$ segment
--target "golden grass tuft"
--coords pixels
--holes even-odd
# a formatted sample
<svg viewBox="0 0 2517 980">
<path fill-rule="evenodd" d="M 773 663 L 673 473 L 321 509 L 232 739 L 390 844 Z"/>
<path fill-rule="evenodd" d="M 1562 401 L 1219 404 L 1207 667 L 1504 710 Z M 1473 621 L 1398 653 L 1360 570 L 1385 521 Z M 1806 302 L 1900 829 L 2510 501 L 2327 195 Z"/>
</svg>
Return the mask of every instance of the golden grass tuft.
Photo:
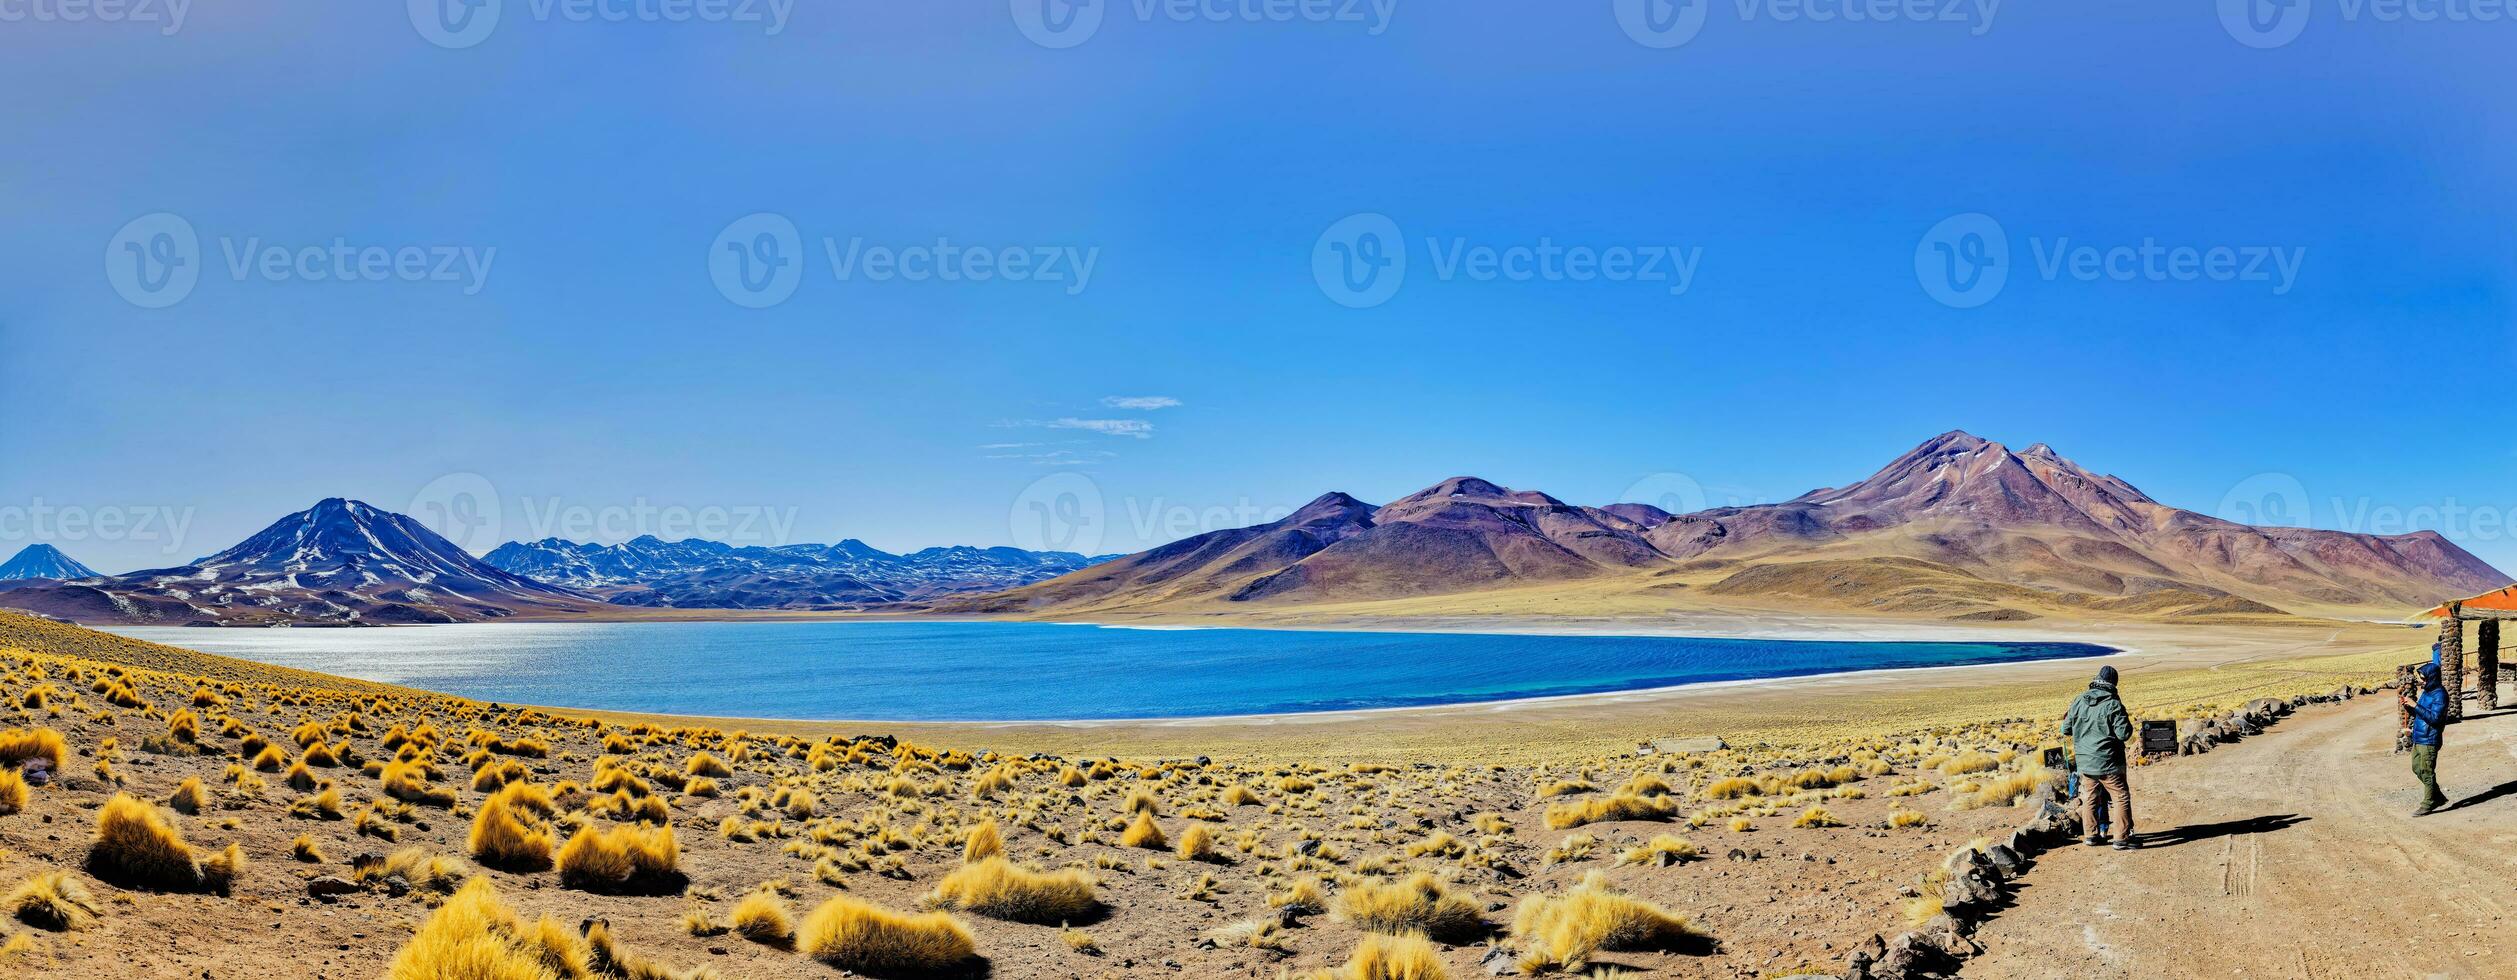
<svg viewBox="0 0 2517 980">
<path fill-rule="evenodd" d="M 1393 883 L 1359 882 L 1340 894 L 1337 905 L 1337 917 L 1364 931 L 1391 934 L 1421 933 L 1445 941 L 1472 939 L 1491 928 L 1484 918 L 1481 905 L 1471 898 L 1448 890 L 1429 874 L 1418 873 Z"/>
<path fill-rule="evenodd" d="M 497 898 L 491 880 L 484 876 L 471 879 L 432 914 L 395 956 L 388 967 L 387 980 L 574 980 L 591 974 L 587 952 L 575 934 L 547 917 L 528 929 Z"/>
<path fill-rule="evenodd" d="M 64 771 L 69 754 L 66 741 L 57 731 L 47 728 L 0 730 L 0 764 L 12 768 L 20 767 L 26 760 L 39 757 L 47 760 L 56 772 Z"/>
<path fill-rule="evenodd" d="M 1082 918 L 1097 906 L 1096 881 L 1089 873 L 1078 869 L 1045 872 L 1023 868 L 997 855 L 957 869 L 939 882 L 935 894 L 938 903 L 992 918 L 1042 924 L 1060 923 Z"/>
<path fill-rule="evenodd" d="M 0 816 L 11 815 L 22 811 L 31 800 L 31 789 L 15 768 L 0 769 Z"/>
<path fill-rule="evenodd" d="M 1795 828 L 1828 828 L 1845 826 L 1842 822 L 1821 806 L 1812 805 L 1806 809 L 1793 820 L 1791 826 Z"/>
<path fill-rule="evenodd" d="M 196 815 L 208 807 L 210 803 L 206 790 L 198 777 L 187 776 L 178 786 L 168 799 L 167 805 L 176 812 L 188 815 Z"/>
<path fill-rule="evenodd" d="M 1345 964 L 1335 971 L 1324 971 L 1311 976 L 1325 980 L 1450 980 L 1450 975 L 1433 945 L 1422 935 L 1365 935 Z"/>
<path fill-rule="evenodd" d="M 792 944 L 794 931 L 787 907 L 774 890 L 762 889 L 747 895 L 736 907 L 732 916 L 733 929 L 746 938 L 762 944 L 783 947 Z"/>
<path fill-rule="evenodd" d="M 89 853 L 89 868 L 101 878 L 126 886 L 171 891 L 227 891 L 235 875 L 245 862 L 240 848 L 232 844 L 224 853 L 206 858 L 198 856 L 163 811 L 127 794 L 118 793 L 98 812 L 96 838 Z"/>
<path fill-rule="evenodd" d="M 1666 867 L 1700 857 L 1702 852 L 1698 846 L 1684 838 L 1665 834 L 1655 836 L 1647 842 L 1623 852 L 1616 861 L 1620 865 L 1648 865 L 1656 867 Z"/>
<path fill-rule="evenodd" d="M 1123 847 L 1153 850 L 1164 850 L 1168 848 L 1168 840 L 1150 812 L 1139 812 L 1134 820 L 1122 832 L 1119 843 Z"/>
<path fill-rule="evenodd" d="M 932 972 L 960 965 L 977 956 L 975 942 L 967 928 L 946 913 L 902 914 L 845 896 L 834 896 L 805 917 L 796 942 L 801 952 L 832 967 L 870 974 Z"/>
<path fill-rule="evenodd" d="M 1004 848 L 1001 833 L 995 820 L 987 820 L 973 828 L 964 840 L 963 863 L 976 863 L 985 859 L 1002 855 Z"/>
<path fill-rule="evenodd" d="M 11 915 L 32 926 L 57 932 L 82 930 L 94 924 L 102 911 L 95 898 L 78 879 L 61 870 L 38 874 L 22 883 L 0 899 L 0 907 L 5 907 Z"/>
<path fill-rule="evenodd" d="M 545 821 L 556 809 L 547 791 L 528 783 L 510 783 L 488 797 L 476 813 L 467 840 L 467 848 L 474 858 L 489 866 L 512 870 L 533 871 L 550 867 L 555 834 Z"/>
<path fill-rule="evenodd" d="M 1598 822 L 1630 820 L 1669 820 L 1678 810 L 1678 805 L 1667 797 L 1626 795 L 1622 794 L 1548 806 L 1544 820 L 1551 829 L 1567 829 Z"/>
<path fill-rule="evenodd" d="M 1212 831 L 1204 824 L 1192 824 L 1181 836 L 1173 853 L 1182 860 L 1222 863 L 1226 861 L 1225 856 L 1216 848 Z"/>
<path fill-rule="evenodd" d="M 584 828 L 572 836 L 556 855 L 563 885 L 590 891 L 607 892 L 678 892 L 684 883 L 678 869 L 680 849 L 672 828 L 625 824 L 606 829 Z"/>
<path fill-rule="evenodd" d="M 1553 966 L 1579 972 L 1597 952 L 1669 949 L 1701 943 L 1707 936 L 1686 918 L 1609 889 L 1603 874 L 1593 871 L 1575 887 L 1558 896 L 1533 895 L 1524 900 L 1512 923 L 1511 935 L 1523 954 L 1523 965 Z"/>
</svg>

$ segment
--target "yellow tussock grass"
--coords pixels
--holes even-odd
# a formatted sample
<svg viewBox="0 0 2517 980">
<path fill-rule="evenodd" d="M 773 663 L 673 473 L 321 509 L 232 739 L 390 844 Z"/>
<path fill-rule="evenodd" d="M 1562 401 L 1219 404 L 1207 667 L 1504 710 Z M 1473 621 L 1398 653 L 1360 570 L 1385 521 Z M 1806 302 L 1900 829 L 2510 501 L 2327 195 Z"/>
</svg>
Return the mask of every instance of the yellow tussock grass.
<svg viewBox="0 0 2517 980">
<path fill-rule="evenodd" d="M 1168 840 L 1149 812 L 1139 812 L 1134 821 L 1127 826 L 1120 836 L 1120 846 L 1153 850 L 1164 850 L 1168 848 Z"/>
<path fill-rule="evenodd" d="M 1653 796 L 1617 795 L 1549 806 L 1545 815 L 1546 824 L 1553 829 L 1566 829 L 1597 822 L 1631 820 L 1667 820 L 1677 813 L 1678 805 L 1668 798 Z"/>
<path fill-rule="evenodd" d="M 1578 972 L 1597 952 L 1668 949 L 1700 942 L 1706 936 L 1687 919 L 1652 904 L 1628 897 L 1609 888 L 1602 873 L 1594 871 L 1575 887 L 1558 896 L 1533 895 L 1523 901 L 1510 930 L 1523 955 L 1522 965 L 1554 966 Z"/>
<path fill-rule="evenodd" d="M 76 878 L 66 872 L 52 871 L 39 874 L 20 884 L 0 900 L 0 907 L 6 908 L 11 915 L 32 926 L 57 932 L 81 930 L 92 926 L 102 911 L 92 893 Z"/>
<path fill-rule="evenodd" d="M 96 837 L 89 854 L 89 868 L 100 877 L 130 887 L 175 891 L 226 891 L 245 861 L 240 848 L 232 844 L 221 854 L 203 859 L 184 839 L 166 813 L 128 794 L 118 793 L 98 812 Z"/>
<path fill-rule="evenodd" d="M 680 849 L 672 828 L 629 824 L 599 830 L 591 827 L 576 832 L 559 851 L 556 859 L 564 885 L 591 891 L 679 891 L 682 881 L 677 869 Z"/>
<path fill-rule="evenodd" d="M 1420 933 L 1447 941 L 1471 938 L 1489 929 L 1479 902 L 1446 889 L 1429 874 L 1418 873 L 1393 883 L 1359 882 L 1340 894 L 1336 910 L 1341 919 L 1365 931 L 1390 934 Z"/>
<path fill-rule="evenodd" d="M 948 914 L 937 912 L 911 915 L 896 912 L 845 896 L 836 896 L 823 903 L 804 919 L 796 944 L 806 955 L 837 968 L 872 974 L 936 971 L 962 964 L 976 956 L 976 945 L 968 929 Z"/>
<path fill-rule="evenodd" d="M 787 908 L 774 891 L 759 890 L 750 894 L 735 907 L 732 919 L 733 929 L 748 939 L 764 944 L 784 947 L 792 942 L 794 931 Z"/>
<path fill-rule="evenodd" d="M 1044 924 L 1065 922 L 1081 918 L 1097 906 L 1096 882 L 1090 874 L 1076 868 L 1047 873 L 1016 866 L 1002 857 L 991 857 L 955 870 L 938 884 L 935 895 L 940 904 L 997 919 Z"/>
</svg>

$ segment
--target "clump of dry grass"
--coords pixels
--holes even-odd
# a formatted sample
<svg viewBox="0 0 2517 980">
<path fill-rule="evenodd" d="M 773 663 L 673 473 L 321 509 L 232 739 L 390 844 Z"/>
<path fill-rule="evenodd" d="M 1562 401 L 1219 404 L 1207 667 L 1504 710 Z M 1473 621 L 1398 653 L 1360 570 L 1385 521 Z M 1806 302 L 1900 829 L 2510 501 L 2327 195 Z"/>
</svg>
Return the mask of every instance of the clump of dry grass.
<svg viewBox="0 0 2517 980">
<path fill-rule="evenodd" d="M 19 768 L 28 759 L 45 758 L 57 773 L 65 769 L 69 753 L 66 741 L 57 731 L 47 728 L 0 730 L 0 764 L 10 768 Z"/>
<path fill-rule="evenodd" d="M 1609 889 L 1602 873 L 1594 871 L 1575 887 L 1556 897 L 1534 895 L 1524 900 L 1512 923 L 1511 934 L 1522 954 L 1521 967 L 1526 970 L 1560 967 L 1570 971 L 1580 971 L 1597 952 L 1668 949 L 1702 942 L 1707 936 L 1686 918 Z"/>
<path fill-rule="evenodd" d="M 1843 826 L 1842 822 L 1821 806 L 1812 805 L 1804 810 L 1790 825 L 1795 828 L 1830 828 Z"/>
<path fill-rule="evenodd" d="M 0 816 L 11 815 L 22 811 L 31 799 L 31 789 L 15 768 L 0 769 Z"/>
<path fill-rule="evenodd" d="M 768 945 L 784 947 L 792 943 L 794 932 L 787 907 L 774 890 L 762 889 L 753 892 L 738 903 L 732 915 L 733 930 L 753 941 Z"/>
<path fill-rule="evenodd" d="M 993 918 L 1043 924 L 1070 921 L 1082 918 L 1097 906 L 1096 882 L 1090 873 L 1076 868 L 1047 873 L 1017 866 L 1000 856 L 985 859 L 953 871 L 939 883 L 934 895 L 938 903 Z"/>
<path fill-rule="evenodd" d="M 0 905 L 21 921 L 36 927 L 58 932 L 81 930 L 93 924 L 102 911 L 94 897 L 79 880 L 65 872 L 53 871 L 39 874 L 20 884 L 0 900 Z"/>
<path fill-rule="evenodd" d="M 513 870 L 532 871 L 547 868 L 552 862 L 553 831 L 546 822 L 556 808 L 547 791 L 528 783 L 510 783 L 488 797 L 476 813 L 468 837 L 468 851 L 485 865 Z"/>
<path fill-rule="evenodd" d="M 987 820 L 973 828 L 966 837 L 963 850 L 964 863 L 975 863 L 1003 854 L 1003 840 L 997 824 L 994 820 Z"/>
<path fill-rule="evenodd" d="M 680 849 L 672 828 L 627 824 L 604 829 L 584 828 L 572 836 L 556 855 L 563 885 L 590 891 L 671 893 L 679 891 L 684 881 L 678 870 Z"/>
<path fill-rule="evenodd" d="M 2041 767 L 2032 767 L 1987 780 L 1973 792 L 1959 796 L 1951 803 L 1954 809 L 1965 810 L 2012 805 L 2018 800 L 2059 778 L 2056 774 Z"/>
<path fill-rule="evenodd" d="M 433 913 L 395 956 L 388 967 L 387 980 L 561 980 L 576 980 L 592 973 L 588 952 L 575 934 L 548 917 L 527 928 L 497 898 L 489 877 L 474 877 Z"/>
<path fill-rule="evenodd" d="M 1212 863 L 1225 863 L 1226 857 L 1215 848 L 1213 832 L 1203 824 L 1192 824 L 1181 836 L 1174 853 L 1181 860 L 1198 861 Z"/>
<path fill-rule="evenodd" d="M 1926 825 L 1929 821 L 1928 816 L 1918 811 L 1899 809 L 1891 812 L 1887 820 L 1887 825 L 1893 829 L 1902 829 Z"/>
<path fill-rule="evenodd" d="M 319 841 L 311 835 L 300 834 L 292 842 L 291 849 L 293 857 L 300 862 L 319 864 L 328 862 L 329 858 L 323 851 Z"/>
<path fill-rule="evenodd" d="M 1678 807 L 1674 801 L 1660 796 L 1615 795 L 1569 803 L 1551 805 L 1546 811 L 1545 822 L 1551 829 L 1567 829 L 1597 822 L 1628 820 L 1666 820 L 1676 814 Z"/>
<path fill-rule="evenodd" d="M 1317 971 L 1306 976 L 1304 980 L 1450 980 L 1450 975 L 1442 962 L 1438 952 L 1424 935 L 1365 935 L 1345 964 L 1335 970 Z"/>
<path fill-rule="evenodd" d="M 1120 835 L 1120 846 L 1153 850 L 1164 850 L 1168 848 L 1167 838 L 1149 811 L 1140 811 Z"/>
<path fill-rule="evenodd" d="M 88 857 L 89 868 L 101 878 L 131 887 L 176 891 L 210 891 L 225 893 L 245 862 L 241 848 L 232 844 L 221 854 L 199 857 L 166 815 L 154 807 L 127 794 L 118 793 L 98 812 L 96 836 Z"/>
<path fill-rule="evenodd" d="M 827 900 L 806 917 L 797 936 L 797 947 L 808 956 L 834 967 L 869 974 L 932 972 L 963 964 L 976 956 L 975 942 L 966 927 L 946 913 L 902 914 L 842 895 Z"/>
<path fill-rule="evenodd" d="M 1656 836 L 1647 842 L 1627 850 L 1619 856 L 1617 863 L 1621 865 L 1648 865 L 1662 868 L 1702 856 L 1700 847 L 1683 838 L 1665 834 Z"/>
<path fill-rule="evenodd" d="M 1389 934 L 1420 933 L 1446 941 L 1470 939 L 1489 930 L 1490 926 L 1483 917 L 1482 906 L 1473 899 L 1448 890 L 1428 873 L 1416 873 L 1398 881 L 1385 883 L 1365 881 L 1349 887 L 1338 897 L 1337 912 L 1341 919 L 1365 931 Z"/>
<path fill-rule="evenodd" d="M 167 805 L 176 812 L 188 815 L 196 815 L 209 806 L 209 800 L 206 790 L 198 777 L 188 776 L 178 786 L 168 799 Z"/>
</svg>

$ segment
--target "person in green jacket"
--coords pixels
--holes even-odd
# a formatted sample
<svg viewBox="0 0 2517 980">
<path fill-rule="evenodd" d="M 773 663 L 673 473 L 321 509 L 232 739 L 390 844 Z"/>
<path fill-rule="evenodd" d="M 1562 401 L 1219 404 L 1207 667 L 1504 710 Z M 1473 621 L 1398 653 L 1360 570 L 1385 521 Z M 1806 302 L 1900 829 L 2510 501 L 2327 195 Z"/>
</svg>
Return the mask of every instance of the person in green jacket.
<svg viewBox="0 0 2517 980">
<path fill-rule="evenodd" d="M 2126 746 L 2135 731 L 2116 689 L 2117 671 L 2111 666 L 2103 666 L 2090 686 L 2075 699 L 2062 721 L 2061 733 L 2074 742 L 2074 770 L 2079 778 L 2079 809 L 2086 844 L 2094 847 L 2104 842 L 2097 829 L 2105 825 L 2111 832 L 2115 850 L 2132 850 L 2132 819 Z M 2106 820 L 2100 821 L 2101 806 L 2106 808 Z"/>
</svg>

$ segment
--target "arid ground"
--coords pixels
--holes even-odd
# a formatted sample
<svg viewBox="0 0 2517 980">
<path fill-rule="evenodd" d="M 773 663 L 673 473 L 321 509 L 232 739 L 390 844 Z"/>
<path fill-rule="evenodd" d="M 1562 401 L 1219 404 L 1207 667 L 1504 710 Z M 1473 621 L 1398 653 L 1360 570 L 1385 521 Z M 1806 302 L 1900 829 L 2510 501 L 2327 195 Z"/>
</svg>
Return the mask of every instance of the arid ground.
<svg viewBox="0 0 2517 980">
<path fill-rule="evenodd" d="M 1834 969 L 1855 944 L 1930 915 L 1929 872 L 1950 852 L 2017 827 L 2054 719 L 2093 665 L 2071 662 L 1865 675 L 1537 702 L 1309 717 L 1054 726 L 864 726 L 623 717 L 475 702 L 254 665 L 0 615 L 2 757 L 57 733 L 64 764 L 0 824 L 0 894 L 12 893 L 4 963 L 48 976 L 440 976 L 449 948 L 547 966 L 549 976 L 916 976 L 1409 976 L 1392 963 L 1478 976 L 1488 955 L 1530 972 L 1759 977 Z M 2041 635 L 2115 642 L 2135 713 L 2170 718 L 2381 680 L 2424 641 L 2409 629 L 2371 625 L 2203 626 L 2081 624 Z M 2031 915 L 2040 890 L 2084 861 L 2066 853 L 2032 874 L 2023 904 L 1988 927 L 1987 975 L 2029 976 L 2062 938 Z M 2389 717 L 2376 700 L 2311 710 L 2297 725 L 2350 724 L 2354 738 Z M 149 812 L 189 848 L 134 862 L 130 838 Z M 1717 735 L 1728 747 L 1636 756 L 1641 739 Z M 2162 774 L 2144 830 L 2184 819 Z M 2214 754 L 2154 769 L 2197 780 L 2231 757 Z M 63 880 L 90 910 L 62 929 Z M 2209 842 L 2158 851 L 2161 862 L 2198 860 Z M 2292 741 L 2281 729 L 2228 753 Z"/>
</svg>

